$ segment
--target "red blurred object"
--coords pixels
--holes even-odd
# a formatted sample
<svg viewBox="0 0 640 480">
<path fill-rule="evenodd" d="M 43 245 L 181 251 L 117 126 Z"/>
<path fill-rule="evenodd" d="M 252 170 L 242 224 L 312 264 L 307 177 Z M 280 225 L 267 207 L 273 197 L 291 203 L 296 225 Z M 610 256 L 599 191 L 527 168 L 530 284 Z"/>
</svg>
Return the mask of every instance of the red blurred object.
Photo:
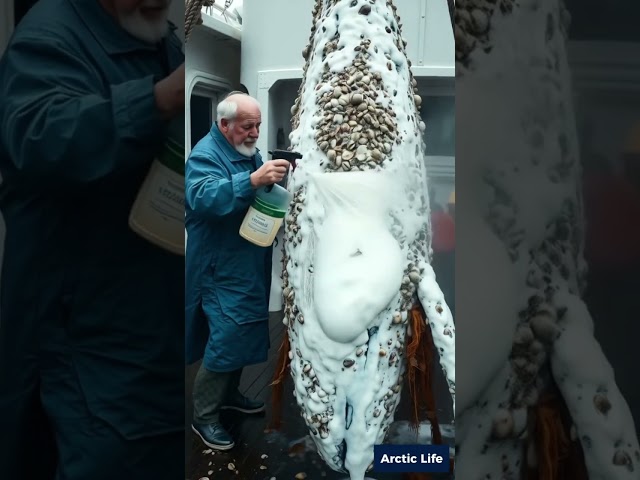
<svg viewBox="0 0 640 480">
<path fill-rule="evenodd" d="M 451 215 L 443 211 L 433 211 L 431 216 L 433 236 L 432 241 L 432 246 L 434 253 L 440 253 L 455 251 L 455 223 Z"/>
<path fill-rule="evenodd" d="M 585 258 L 591 268 L 616 269 L 640 261 L 640 193 L 625 179 L 617 176 L 597 175 L 584 176 L 584 193 L 586 221 L 586 233 Z"/>
</svg>

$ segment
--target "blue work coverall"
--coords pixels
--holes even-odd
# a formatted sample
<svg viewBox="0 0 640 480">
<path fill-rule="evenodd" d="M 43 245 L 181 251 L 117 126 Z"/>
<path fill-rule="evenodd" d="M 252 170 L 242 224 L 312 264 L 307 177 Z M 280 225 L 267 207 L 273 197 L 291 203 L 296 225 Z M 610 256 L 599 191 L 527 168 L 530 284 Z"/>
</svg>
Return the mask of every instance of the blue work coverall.
<svg viewBox="0 0 640 480">
<path fill-rule="evenodd" d="M 204 368 L 214 372 L 230 372 L 248 365 L 266 361 L 269 347 L 268 311 L 271 279 L 272 247 L 259 247 L 238 235 L 241 223 L 255 195 L 250 183 L 250 174 L 263 164 L 259 153 L 250 158 L 236 152 L 214 123 L 209 133 L 193 149 L 186 164 L 185 197 L 186 224 L 187 232 L 185 297 L 187 365 L 203 359 Z"/>
<path fill-rule="evenodd" d="M 4 441 L 0 448 L 0 478 L 13 480 L 32 479 L 94 480 L 183 478 L 184 449 L 184 258 L 162 250 L 136 235 L 127 224 L 130 210 L 157 151 L 162 147 L 168 126 L 156 110 L 153 85 L 180 65 L 185 57 L 174 31 L 158 46 L 147 45 L 127 34 L 96 0 L 39 0 L 18 26 L 0 63 L 0 171 L 4 180 L 0 189 L 0 207 L 6 226 L 0 305 L 0 431 Z M 46 457 L 57 449 L 57 460 Z"/>
</svg>

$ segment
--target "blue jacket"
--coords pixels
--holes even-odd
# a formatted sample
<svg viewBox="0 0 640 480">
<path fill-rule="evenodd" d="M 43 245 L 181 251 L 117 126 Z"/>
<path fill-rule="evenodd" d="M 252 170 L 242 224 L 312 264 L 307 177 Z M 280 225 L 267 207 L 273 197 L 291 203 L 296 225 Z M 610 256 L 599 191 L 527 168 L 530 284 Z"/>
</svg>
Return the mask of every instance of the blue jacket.
<svg viewBox="0 0 640 480">
<path fill-rule="evenodd" d="M 256 194 L 250 184 L 250 174 L 263 164 L 259 153 L 250 158 L 242 155 L 233 148 L 214 124 L 210 132 L 193 149 L 186 164 L 185 203 L 187 237 L 185 294 L 186 336 L 186 361 L 190 364 L 204 357 L 204 366 L 211 371 L 231 371 L 248 365 L 265 361 L 269 347 L 268 312 L 271 277 L 272 247 L 259 247 L 241 237 L 239 231 L 242 221 Z"/>
<path fill-rule="evenodd" d="M 0 319 L 0 426 L 5 415 L 15 415 L 15 398 L 40 376 L 39 366 L 47 364 L 53 341 L 63 342 L 70 360 L 68 372 L 77 375 L 89 410 L 129 439 L 184 429 L 184 352 L 182 315 L 184 310 L 184 259 L 158 248 L 135 234 L 128 226 L 129 212 L 157 151 L 162 147 L 168 127 L 156 111 L 153 85 L 184 61 L 179 39 L 172 33 L 162 48 L 145 44 L 128 35 L 102 8 L 98 0 L 39 0 L 18 26 L 0 63 L 0 171 L 4 180 L 0 188 L 0 207 L 7 227 L 2 269 Z"/>
</svg>

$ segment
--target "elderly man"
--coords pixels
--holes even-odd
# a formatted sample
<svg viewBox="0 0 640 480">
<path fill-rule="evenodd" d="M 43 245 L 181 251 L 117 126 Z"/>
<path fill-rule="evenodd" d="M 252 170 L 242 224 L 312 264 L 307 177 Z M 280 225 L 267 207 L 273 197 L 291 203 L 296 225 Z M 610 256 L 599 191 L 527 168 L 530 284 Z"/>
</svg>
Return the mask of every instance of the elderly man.
<svg viewBox="0 0 640 480">
<path fill-rule="evenodd" d="M 0 478 L 15 480 L 54 480 L 175 479 L 183 476 L 184 396 L 183 357 L 184 259 L 158 248 L 135 234 L 127 225 L 130 210 L 154 157 L 164 143 L 169 121 L 184 116 L 184 55 L 168 21 L 168 0 L 39 0 L 21 21 L 0 63 L 0 171 L 4 180 L 0 190 L 0 207 L 7 227 L 2 270 L 0 316 L 0 430 L 5 441 L 0 449 Z"/>
<path fill-rule="evenodd" d="M 258 188 L 282 181 L 289 164 L 286 160 L 263 161 L 255 146 L 261 123 L 260 106 L 254 98 L 239 92 L 232 92 L 217 108 L 217 122 L 212 127 L 210 133 L 195 146 L 186 164 L 186 225 L 188 237 L 186 255 L 186 280 L 187 364 L 204 358 L 195 379 L 193 395 L 194 417 L 192 428 L 208 447 L 226 451 L 234 446 L 233 439 L 219 422 L 220 409 L 228 408 L 254 414 L 264 409 L 264 403 L 243 397 L 238 389 L 243 366 L 266 361 L 269 346 L 268 307 L 270 291 L 272 249 L 256 246 L 239 236 L 239 228 Z"/>
</svg>

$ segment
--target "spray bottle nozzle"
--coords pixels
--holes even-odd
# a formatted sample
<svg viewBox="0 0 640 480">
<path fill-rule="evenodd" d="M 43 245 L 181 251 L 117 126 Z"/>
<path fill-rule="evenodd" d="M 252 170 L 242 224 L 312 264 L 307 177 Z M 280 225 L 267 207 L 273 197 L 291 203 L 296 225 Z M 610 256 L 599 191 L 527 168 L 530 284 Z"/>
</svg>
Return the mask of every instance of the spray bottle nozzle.
<svg viewBox="0 0 640 480">
<path fill-rule="evenodd" d="M 268 152 L 272 157 L 272 159 L 282 159 L 286 160 L 295 167 L 295 161 L 303 158 L 302 154 L 294 151 L 276 149 Z M 284 188 L 286 188 L 287 177 L 286 175 L 281 182 L 277 183 Z M 265 191 L 270 192 L 274 186 L 270 185 L 270 186 L 265 187 Z"/>
<path fill-rule="evenodd" d="M 302 158 L 302 154 L 294 151 L 281 150 L 277 149 L 268 152 L 272 157 L 272 159 L 277 158 L 286 160 L 290 162 L 290 163 Z"/>
</svg>

